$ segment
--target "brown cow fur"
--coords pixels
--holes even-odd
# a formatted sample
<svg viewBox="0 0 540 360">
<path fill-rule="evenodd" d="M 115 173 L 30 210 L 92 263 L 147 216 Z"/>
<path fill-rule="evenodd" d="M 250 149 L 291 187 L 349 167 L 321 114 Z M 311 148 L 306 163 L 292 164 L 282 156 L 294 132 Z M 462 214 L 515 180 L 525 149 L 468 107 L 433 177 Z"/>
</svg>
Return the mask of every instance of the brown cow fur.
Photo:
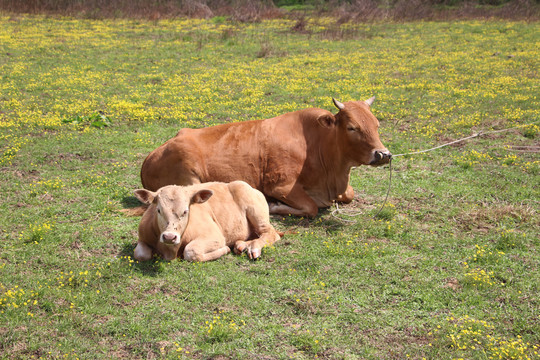
<svg viewBox="0 0 540 360">
<path fill-rule="evenodd" d="M 236 180 L 242 180 L 265 194 L 269 199 L 279 201 L 270 205 L 270 213 L 315 217 L 319 207 L 329 207 L 333 201 L 350 202 L 354 197 L 354 191 L 349 184 L 350 169 L 354 166 L 365 165 L 380 165 L 390 162 L 391 154 L 379 140 L 378 131 L 379 122 L 369 110 L 374 98 L 364 101 L 352 101 L 344 104 L 334 101 L 340 111 L 335 115 L 326 110 L 313 108 L 285 114 L 271 119 L 224 124 L 202 129 L 181 129 L 178 134 L 148 155 L 141 168 L 141 179 L 144 187 L 154 191 L 163 186 L 171 184 L 186 185 L 214 181 L 230 182 Z"/>
</svg>

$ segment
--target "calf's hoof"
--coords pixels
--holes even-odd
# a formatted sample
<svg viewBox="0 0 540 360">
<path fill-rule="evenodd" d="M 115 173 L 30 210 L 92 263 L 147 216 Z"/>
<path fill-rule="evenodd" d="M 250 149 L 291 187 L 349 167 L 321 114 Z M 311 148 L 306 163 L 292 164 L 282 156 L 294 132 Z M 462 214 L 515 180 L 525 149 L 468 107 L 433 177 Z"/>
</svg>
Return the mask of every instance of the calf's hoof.
<svg viewBox="0 0 540 360">
<path fill-rule="evenodd" d="M 243 241 L 237 241 L 235 245 L 234 250 L 235 254 L 239 255 L 245 252 L 247 254 L 248 258 L 253 260 L 258 258 L 260 257 L 262 252 L 260 248 L 252 246 L 252 243 Z"/>
</svg>

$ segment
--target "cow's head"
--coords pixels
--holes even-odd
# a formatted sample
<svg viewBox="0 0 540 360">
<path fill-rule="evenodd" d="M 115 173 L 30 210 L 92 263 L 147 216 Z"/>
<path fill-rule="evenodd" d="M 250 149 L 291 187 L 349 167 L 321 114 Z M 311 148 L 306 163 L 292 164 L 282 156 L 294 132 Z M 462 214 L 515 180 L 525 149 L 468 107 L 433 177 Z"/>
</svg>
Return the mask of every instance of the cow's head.
<svg viewBox="0 0 540 360">
<path fill-rule="evenodd" d="M 347 157 L 351 160 L 353 166 L 360 165 L 368 165 L 377 166 L 389 163 L 391 159 L 392 155 L 380 141 L 378 132 L 379 122 L 370 110 L 370 106 L 374 103 L 375 96 L 365 101 L 351 101 L 343 103 L 333 99 L 334 104 L 340 111 L 334 116 L 335 120 L 332 124 L 327 123 L 327 126 L 336 126 L 338 133 L 338 141 L 342 142 L 343 149 Z"/>
<path fill-rule="evenodd" d="M 156 219 L 156 223 L 159 230 L 159 244 L 155 244 L 159 248 L 161 244 L 174 247 L 177 251 L 181 244 L 181 239 L 188 224 L 191 204 L 198 203 L 204 203 L 213 195 L 213 191 L 205 189 L 196 191 L 186 187 L 172 185 L 163 187 L 154 192 L 144 189 L 135 190 L 135 196 L 142 202 L 151 206 L 148 211 L 152 211 L 155 215 Z M 160 255 L 166 257 L 164 253 Z M 168 253 L 177 253 L 168 251 Z"/>
</svg>

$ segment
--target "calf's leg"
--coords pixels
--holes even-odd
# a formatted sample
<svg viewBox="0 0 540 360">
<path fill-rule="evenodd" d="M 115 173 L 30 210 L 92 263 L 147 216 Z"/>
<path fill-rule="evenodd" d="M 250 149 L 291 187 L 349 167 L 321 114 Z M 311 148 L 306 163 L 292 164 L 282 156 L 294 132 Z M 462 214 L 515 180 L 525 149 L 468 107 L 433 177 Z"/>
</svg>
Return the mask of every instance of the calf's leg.
<svg viewBox="0 0 540 360">
<path fill-rule="evenodd" d="M 267 245 L 267 242 L 261 238 L 247 241 L 236 241 L 234 249 L 235 254 L 240 255 L 245 251 L 249 259 L 256 259 L 260 257 L 262 253 L 262 248 Z"/>
<path fill-rule="evenodd" d="M 202 238 L 198 238 L 190 242 L 185 248 L 183 254 L 183 258 L 188 261 L 201 262 L 209 261 L 217 259 L 224 255 L 228 254 L 231 250 L 225 243 L 225 238 L 221 235 L 213 238 L 207 237 Z"/>
<path fill-rule="evenodd" d="M 246 207 L 246 216 L 254 231 L 259 237 L 255 239 L 247 241 L 238 241 L 235 243 L 234 250 L 237 255 L 245 251 L 250 259 L 257 259 L 261 254 L 263 246 L 271 245 L 280 239 L 279 235 L 270 223 L 268 207 L 266 200 L 259 192 L 260 196 L 245 197 L 251 200 L 253 202 Z"/>
<path fill-rule="evenodd" d="M 239 254 L 246 252 L 248 257 L 251 259 L 256 259 L 261 256 L 262 250 L 263 247 L 271 245 L 281 238 L 280 236 L 270 224 L 268 229 L 265 225 L 264 227 L 255 228 L 255 232 L 260 236 L 256 239 L 245 241 L 236 241 L 234 248 L 234 253 Z"/>
<path fill-rule="evenodd" d="M 149 246 L 142 242 L 138 242 L 136 247 L 134 250 L 134 258 L 139 261 L 147 261 L 151 259 L 153 254 L 152 250 Z"/>
</svg>

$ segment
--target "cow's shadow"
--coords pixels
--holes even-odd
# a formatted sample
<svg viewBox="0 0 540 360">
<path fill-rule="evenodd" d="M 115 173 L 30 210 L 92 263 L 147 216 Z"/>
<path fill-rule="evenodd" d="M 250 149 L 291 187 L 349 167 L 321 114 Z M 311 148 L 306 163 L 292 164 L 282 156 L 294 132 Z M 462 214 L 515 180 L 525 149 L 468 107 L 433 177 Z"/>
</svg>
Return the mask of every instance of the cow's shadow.
<svg viewBox="0 0 540 360">
<path fill-rule="evenodd" d="M 348 226 L 349 224 L 341 218 L 332 216 L 333 210 L 332 208 L 319 208 L 318 215 L 314 218 L 299 217 L 297 216 L 270 215 L 272 224 L 281 230 L 288 232 L 294 232 L 300 229 L 318 228 L 323 229 L 328 233 L 339 231 Z"/>
</svg>

